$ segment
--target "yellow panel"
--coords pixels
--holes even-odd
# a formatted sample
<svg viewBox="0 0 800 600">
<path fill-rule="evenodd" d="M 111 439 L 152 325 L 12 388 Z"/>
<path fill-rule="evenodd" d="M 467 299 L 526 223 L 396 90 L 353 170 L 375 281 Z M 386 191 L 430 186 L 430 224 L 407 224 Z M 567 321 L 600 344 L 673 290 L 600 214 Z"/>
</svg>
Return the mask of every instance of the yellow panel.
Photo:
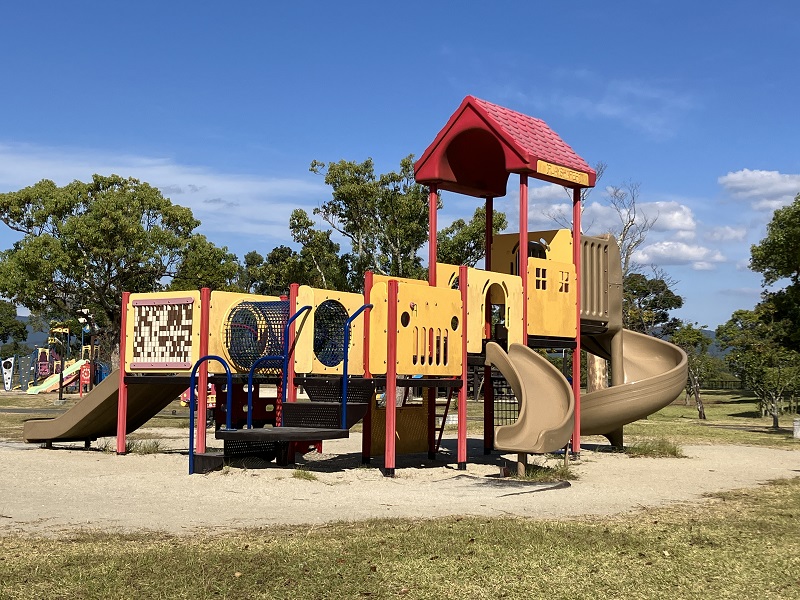
<svg viewBox="0 0 800 600">
<path fill-rule="evenodd" d="M 406 278 L 389 276 L 377 274 L 373 274 L 373 284 L 378 283 L 385 283 L 391 280 L 397 280 L 398 282 L 410 284 L 421 285 L 428 285 L 428 280 L 423 280 Z"/>
<path fill-rule="evenodd" d="M 131 294 L 126 317 L 126 357 L 125 366 L 126 372 L 189 373 L 200 356 L 199 352 L 200 332 L 200 292 L 195 290 Z"/>
<path fill-rule="evenodd" d="M 547 259 L 562 262 L 572 263 L 572 232 L 567 229 L 560 229 L 547 231 L 529 232 L 528 241 L 544 242 Z M 519 241 L 519 234 L 504 234 L 494 236 L 492 246 L 492 259 L 491 270 L 497 272 L 518 275 L 517 268 L 517 252 Z"/>
<path fill-rule="evenodd" d="M 574 264 L 541 259 L 529 258 L 528 263 L 528 335 L 575 338 L 577 331 L 576 322 L 577 318 L 576 283 Z"/>
<path fill-rule="evenodd" d="M 348 315 L 352 315 L 364 305 L 364 297 L 360 294 L 300 286 L 298 291 L 297 308 L 311 306 L 310 316 L 302 315 L 297 321 L 294 355 L 296 373 L 331 374 L 342 374 L 343 361 L 334 366 L 327 366 L 319 361 L 314 351 L 315 325 L 315 314 L 319 305 L 328 300 L 336 301 L 343 306 Z M 348 370 L 350 375 L 363 375 L 364 339 L 364 322 L 366 315 L 362 314 L 351 323 L 350 338 L 348 353 Z"/>
<path fill-rule="evenodd" d="M 459 266 L 442 263 L 437 263 L 436 266 L 437 287 L 442 287 L 456 289 L 458 284 Z"/>
<path fill-rule="evenodd" d="M 219 356 L 224 358 L 233 372 L 239 371 L 231 360 L 226 343 L 226 322 L 232 309 L 242 302 L 272 302 L 279 301 L 281 297 L 242 293 L 218 291 L 212 291 L 209 312 L 209 354 Z M 208 372 L 224 374 L 225 370 L 218 361 L 208 361 Z"/>
<path fill-rule="evenodd" d="M 424 286 L 399 282 L 398 291 L 397 373 L 409 375 L 418 374 L 436 376 L 452 376 L 461 374 L 461 347 L 463 330 L 460 291 L 443 288 Z M 371 316 L 371 340 L 370 369 L 374 374 L 386 373 L 387 290 L 383 282 L 372 287 L 371 300 L 374 306 Z"/>
<path fill-rule="evenodd" d="M 584 186 L 589 186 L 589 177 L 588 173 L 578 171 L 565 167 L 547 162 L 542 160 L 537 160 L 537 172 L 546 176 L 571 182 Z"/>
</svg>

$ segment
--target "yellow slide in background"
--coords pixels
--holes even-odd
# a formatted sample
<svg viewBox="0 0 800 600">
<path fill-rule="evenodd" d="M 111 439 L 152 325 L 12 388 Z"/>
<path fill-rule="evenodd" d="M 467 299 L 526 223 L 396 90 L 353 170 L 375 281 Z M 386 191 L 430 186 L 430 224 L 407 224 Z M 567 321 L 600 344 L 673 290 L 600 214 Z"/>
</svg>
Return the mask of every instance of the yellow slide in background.
<svg viewBox="0 0 800 600">
<path fill-rule="evenodd" d="M 41 384 L 34 386 L 29 386 L 26 392 L 28 394 L 37 394 L 41 392 L 50 392 L 58 389 L 61 378 L 61 373 L 56 373 L 45 379 Z M 72 382 L 75 378 L 79 376 L 80 368 L 89 361 L 85 360 L 79 360 L 64 369 L 63 373 L 65 386 Z"/>
</svg>

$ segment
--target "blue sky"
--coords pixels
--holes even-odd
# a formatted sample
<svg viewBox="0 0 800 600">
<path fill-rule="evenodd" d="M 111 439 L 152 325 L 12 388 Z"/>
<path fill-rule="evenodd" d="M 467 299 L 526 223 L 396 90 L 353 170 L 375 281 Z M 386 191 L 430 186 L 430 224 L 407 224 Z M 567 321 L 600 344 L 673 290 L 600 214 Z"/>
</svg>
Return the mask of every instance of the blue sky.
<svg viewBox="0 0 800 600">
<path fill-rule="evenodd" d="M 420 155 L 468 93 L 542 119 L 592 165 L 603 160 L 609 167 L 589 201 L 586 220 L 594 234 L 615 223 L 605 204 L 605 186 L 639 182 L 641 210 L 658 221 L 637 258 L 640 263 L 658 265 L 674 279 L 686 305 L 677 316 L 713 327 L 727 320 L 736 308 L 752 308 L 759 298 L 760 277 L 746 269 L 750 245 L 762 238 L 771 213 L 800 193 L 797 39 L 800 5 L 788 0 L 759 4 L 731 1 L 723 3 L 629 1 L 597 3 L 470 2 L 206 2 L 76 2 L 12 3 L 0 22 L 0 78 L 0 192 L 17 190 L 47 177 L 61 185 L 99 173 L 137 177 L 159 187 L 175 203 L 191 207 L 202 223 L 200 232 L 239 255 L 288 243 L 288 214 L 297 206 L 311 210 L 330 195 L 319 177 L 308 172 L 309 162 L 374 158 L 378 172 L 396 169 L 405 154 Z M 542 214 L 556 210 L 567 199 L 562 189 L 542 185 L 531 191 L 530 227 L 548 229 L 555 225 Z M 477 199 L 447 195 L 439 226 L 475 210 Z M 512 175 L 508 195 L 495 204 L 516 219 L 517 183 Z M 15 237 L 6 228 L 0 229 L 0 248 L 8 247 Z"/>
</svg>

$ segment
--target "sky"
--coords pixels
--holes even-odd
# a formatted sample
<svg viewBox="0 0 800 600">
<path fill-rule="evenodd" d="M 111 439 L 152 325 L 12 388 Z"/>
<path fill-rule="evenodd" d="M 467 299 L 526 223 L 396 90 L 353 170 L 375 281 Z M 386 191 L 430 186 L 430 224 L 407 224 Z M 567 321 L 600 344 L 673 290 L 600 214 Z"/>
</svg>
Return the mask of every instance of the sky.
<svg viewBox="0 0 800 600">
<path fill-rule="evenodd" d="M 0 21 L 0 193 L 14 191 L 48 178 L 60 185 L 113 173 L 151 183 L 177 204 L 190 207 L 202 224 L 197 231 L 241 257 L 251 249 L 265 254 L 279 244 L 291 245 L 287 217 L 296 206 L 311 211 L 331 196 L 321 177 L 309 172 L 310 161 L 373 160 L 379 173 L 397 170 L 403 156 L 420 156 L 467 94 L 543 119 L 589 164 L 606 163 L 606 172 L 588 198 L 584 216 L 585 234 L 602 234 L 618 220 L 608 205 L 608 186 L 639 185 L 639 212 L 656 222 L 634 259 L 648 270 L 654 265 L 672 279 L 685 304 L 674 316 L 713 328 L 729 319 L 734 310 L 751 308 L 760 300 L 761 276 L 748 270 L 750 246 L 762 239 L 774 209 L 789 204 L 800 191 L 800 135 L 797 33 L 800 5 L 793 1 L 753 2 L 639 1 L 561 3 L 452 1 L 352 2 L 137 1 L 127 3 L 73 0 L 8 4 Z M 564 189 L 531 180 L 529 227 L 533 230 L 557 227 L 548 215 L 567 207 Z M 481 200 L 446 193 L 438 226 L 471 215 Z M 495 201 L 517 232 L 518 183 L 512 174 L 506 196 Z M 19 238 L 0 223 L 0 250 Z"/>
</svg>

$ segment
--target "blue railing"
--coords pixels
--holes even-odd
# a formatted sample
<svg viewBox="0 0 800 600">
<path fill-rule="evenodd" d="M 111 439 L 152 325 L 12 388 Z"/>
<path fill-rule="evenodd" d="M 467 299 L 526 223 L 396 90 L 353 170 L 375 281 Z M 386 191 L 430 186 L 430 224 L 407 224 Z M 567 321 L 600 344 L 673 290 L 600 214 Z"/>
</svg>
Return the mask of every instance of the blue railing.
<svg viewBox="0 0 800 600">
<path fill-rule="evenodd" d="M 232 392 L 232 376 L 231 371 L 226 361 L 219 356 L 211 355 L 207 355 L 199 359 L 195 364 L 192 370 L 190 378 L 190 387 L 189 410 L 190 414 L 189 433 L 189 473 L 191 476 L 194 472 L 194 431 L 195 427 L 194 420 L 194 413 L 196 406 L 196 399 L 195 390 L 197 375 L 197 371 L 201 364 L 207 361 L 212 360 L 218 361 L 225 368 L 227 376 L 227 405 L 228 409 L 227 422 L 228 429 L 230 428 L 231 422 Z M 205 422 L 203 425 L 203 435 L 205 435 Z"/>
<path fill-rule="evenodd" d="M 351 323 L 363 312 L 367 309 L 373 309 L 373 304 L 364 304 L 351 316 L 347 320 L 344 326 L 344 348 L 343 367 L 342 390 L 342 406 L 341 429 L 347 429 L 347 401 L 349 373 L 349 357 L 350 327 Z"/>
</svg>

